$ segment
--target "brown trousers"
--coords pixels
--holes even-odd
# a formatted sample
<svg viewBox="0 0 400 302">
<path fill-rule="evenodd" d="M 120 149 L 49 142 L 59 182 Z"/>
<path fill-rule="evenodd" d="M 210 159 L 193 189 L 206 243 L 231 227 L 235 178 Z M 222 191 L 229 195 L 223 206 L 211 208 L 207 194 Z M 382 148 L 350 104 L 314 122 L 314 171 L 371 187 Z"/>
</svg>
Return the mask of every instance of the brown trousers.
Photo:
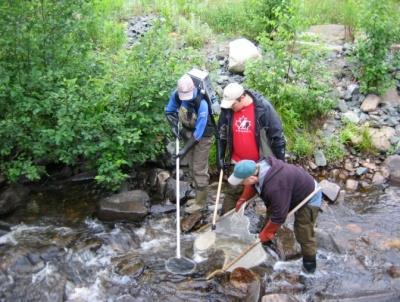
<svg viewBox="0 0 400 302">
<path fill-rule="evenodd" d="M 186 156 L 188 161 L 189 167 L 189 172 L 194 182 L 196 189 L 200 188 L 204 188 L 208 186 L 210 177 L 208 171 L 209 167 L 208 162 L 209 153 L 212 143 L 212 137 L 204 137 L 200 139 L 199 143 L 194 146 L 188 153 Z"/>
</svg>

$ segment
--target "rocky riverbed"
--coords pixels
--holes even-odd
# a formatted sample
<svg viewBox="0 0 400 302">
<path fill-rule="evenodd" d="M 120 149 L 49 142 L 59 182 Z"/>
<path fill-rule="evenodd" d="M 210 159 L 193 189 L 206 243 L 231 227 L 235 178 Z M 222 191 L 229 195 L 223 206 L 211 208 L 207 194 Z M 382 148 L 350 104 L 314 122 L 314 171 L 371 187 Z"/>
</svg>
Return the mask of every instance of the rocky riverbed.
<svg viewBox="0 0 400 302">
<path fill-rule="evenodd" d="M 302 274 L 298 246 L 293 239 L 290 220 L 279 236 L 276 247 L 280 261 L 271 259 L 250 270 L 237 270 L 208 281 L 203 280 L 207 273 L 222 266 L 224 256 L 216 250 L 205 261 L 197 263 L 197 270 L 193 275 L 184 277 L 170 274 L 165 270 L 164 261 L 175 254 L 175 176 L 172 169 L 159 168 L 135 169 L 119 194 L 111 194 L 95 187 L 92 174 L 73 175 L 66 173 L 62 180 L 40 184 L 8 185 L 0 175 L 0 301 L 200 301 L 258 301 L 262 296 L 264 301 L 398 301 L 400 297 L 400 227 L 399 183 L 400 159 L 399 151 L 400 131 L 400 98 L 395 85 L 383 96 L 361 94 L 357 83 L 352 79 L 346 57 L 351 46 L 337 39 L 338 27 L 326 29 L 325 43 L 333 50 L 330 58 L 335 77 L 333 90 L 338 100 L 336 108 L 325 121 L 321 129 L 326 137 L 334 139 L 346 120 L 371 128 L 373 145 L 379 152 L 373 156 L 364 156 L 351 146 L 342 161 L 327 164 L 325 154 L 316 149 L 315 158 L 305 161 L 288 154 L 288 161 L 300 163 L 319 179 L 323 187 L 326 199 L 317 227 L 318 243 L 318 272 L 314 275 Z M 180 174 L 183 221 L 182 249 L 187 257 L 192 257 L 194 234 L 188 231 L 198 228 L 202 223 L 201 218 L 189 215 L 185 202 L 194 197 L 184 169 Z M 209 60 L 221 66 L 214 80 L 219 92 L 231 81 L 244 82 L 244 76 L 230 72 L 227 44 L 207 48 Z M 130 47 L 150 28 L 155 16 L 146 16 L 130 19 L 127 32 Z M 251 231 L 256 232 L 262 223 L 265 209 L 259 200 L 249 206 L 246 215 L 251 219 Z M 210 215 L 215 198 L 217 183 L 213 182 L 208 202 Z M 334 31 L 335 41 L 328 38 Z M 398 79 L 400 70 L 394 71 Z"/>
</svg>

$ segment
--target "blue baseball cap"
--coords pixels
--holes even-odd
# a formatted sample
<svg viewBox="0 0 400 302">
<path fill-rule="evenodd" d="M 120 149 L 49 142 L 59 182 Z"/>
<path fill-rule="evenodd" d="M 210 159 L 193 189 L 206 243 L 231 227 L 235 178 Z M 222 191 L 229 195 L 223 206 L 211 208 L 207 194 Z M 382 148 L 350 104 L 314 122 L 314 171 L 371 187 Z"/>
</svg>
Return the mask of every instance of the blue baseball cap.
<svg viewBox="0 0 400 302">
<path fill-rule="evenodd" d="M 231 185 L 236 186 L 240 184 L 243 180 L 250 176 L 254 175 L 254 174 L 256 170 L 257 166 L 255 162 L 251 160 L 242 160 L 235 165 L 234 170 L 232 174 L 228 179 L 228 181 Z"/>
</svg>

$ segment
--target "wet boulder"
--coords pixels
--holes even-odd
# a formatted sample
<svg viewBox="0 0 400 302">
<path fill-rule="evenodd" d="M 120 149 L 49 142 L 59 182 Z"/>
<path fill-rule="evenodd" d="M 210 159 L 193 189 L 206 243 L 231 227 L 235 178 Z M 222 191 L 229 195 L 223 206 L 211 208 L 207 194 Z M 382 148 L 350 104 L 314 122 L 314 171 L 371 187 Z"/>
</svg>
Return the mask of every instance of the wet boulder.
<svg viewBox="0 0 400 302">
<path fill-rule="evenodd" d="M 234 287 L 240 290 L 241 292 L 246 293 L 246 298 L 242 301 L 259 301 L 261 286 L 260 277 L 251 270 L 244 268 L 240 267 L 235 269 L 234 269 L 230 275 L 229 280 L 230 284 Z"/>
<path fill-rule="evenodd" d="M 286 226 L 282 226 L 278 231 L 277 234 L 276 239 L 277 237 L 276 244 L 276 251 L 281 259 L 284 260 L 288 260 L 296 258 L 300 255 L 301 251 L 300 245 L 297 242 L 295 238 L 294 232 Z"/>
<path fill-rule="evenodd" d="M 187 216 L 181 220 L 181 228 L 183 232 L 187 232 L 193 229 L 196 224 L 201 221 L 202 217 L 202 213 L 199 211 L 198 211 Z"/>
<path fill-rule="evenodd" d="M 28 189 L 20 185 L 11 185 L 11 186 L 5 189 L 0 195 L 0 216 L 3 215 L 9 214 L 19 207 L 26 203 L 28 199 L 29 191 Z"/>
<path fill-rule="evenodd" d="M 400 266 L 397 266 L 394 265 L 390 266 L 387 270 L 388 274 L 393 278 L 400 278 Z"/>
<path fill-rule="evenodd" d="M 150 198 L 147 193 L 141 190 L 134 190 L 125 192 L 124 192 L 107 197 L 100 200 L 97 215 L 99 219 L 107 221 L 132 221 L 136 222 L 141 221 L 144 217 L 148 215 L 149 211 L 148 207 Z"/>
<path fill-rule="evenodd" d="M 176 209 L 176 205 L 174 204 L 158 204 L 156 205 L 152 205 L 150 209 L 150 213 L 153 215 L 156 215 L 170 213 L 175 211 Z"/>
<path fill-rule="evenodd" d="M 326 180 L 322 180 L 320 183 L 321 188 L 324 195 L 330 202 L 332 202 L 336 201 L 340 191 L 340 186 L 334 183 L 330 182 Z"/>
<path fill-rule="evenodd" d="M 296 298 L 290 295 L 286 294 L 270 294 L 263 296 L 261 302 L 297 302 L 300 301 Z"/>
<path fill-rule="evenodd" d="M 388 168 L 390 175 L 390 181 L 396 184 L 399 184 L 400 186 L 400 155 L 391 155 L 393 156 L 389 156 L 385 161 L 385 164 Z"/>
<path fill-rule="evenodd" d="M 176 201 L 176 193 L 177 195 L 176 188 L 176 181 L 174 178 L 170 177 L 167 181 L 165 191 L 165 198 L 169 200 L 170 202 L 175 203 Z M 179 195 L 181 204 L 183 204 L 187 201 L 188 197 L 188 194 L 192 191 L 189 183 L 184 181 L 180 181 L 180 190 Z"/>
<path fill-rule="evenodd" d="M 138 277 L 143 273 L 145 266 L 143 262 L 139 257 L 138 255 L 134 254 L 128 254 L 119 257 L 115 257 L 111 259 L 112 262 L 115 266 L 115 271 L 120 275 L 124 275 L 136 278 L 137 277 Z"/>
</svg>

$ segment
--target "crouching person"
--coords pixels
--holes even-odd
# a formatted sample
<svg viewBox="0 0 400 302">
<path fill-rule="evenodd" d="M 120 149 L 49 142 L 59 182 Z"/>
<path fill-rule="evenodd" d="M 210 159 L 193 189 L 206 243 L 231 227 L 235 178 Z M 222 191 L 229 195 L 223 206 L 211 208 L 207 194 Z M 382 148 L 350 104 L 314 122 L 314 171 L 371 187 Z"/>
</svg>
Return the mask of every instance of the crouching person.
<svg viewBox="0 0 400 302">
<path fill-rule="evenodd" d="M 272 240 L 280 226 L 284 223 L 289 212 L 294 208 L 313 192 L 318 184 L 305 170 L 300 167 L 290 164 L 285 163 L 272 157 L 256 162 L 249 160 L 242 160 L 235 165 L 233 174 L 227 179 L 231 185 L 238 185 L 240 184 L 252 186 L 254 190 L 253 195 L 258 194 L 264 202 L 267 208 L 267 219 L 265 225 L 259 234 L 261 242 L 266 243 Z M 319 190 L 307 203 L 295 212 L 294 232 L 297 240 L 301 246 L 303 261 L 303 268 L 306 273 L 313 273 L 316 269 L 316 240 L 314 228 L 321 204 L 322 194 Z M 236 209 L 238 210 L 245 201 L 239 199 Z"/>
</svg>

